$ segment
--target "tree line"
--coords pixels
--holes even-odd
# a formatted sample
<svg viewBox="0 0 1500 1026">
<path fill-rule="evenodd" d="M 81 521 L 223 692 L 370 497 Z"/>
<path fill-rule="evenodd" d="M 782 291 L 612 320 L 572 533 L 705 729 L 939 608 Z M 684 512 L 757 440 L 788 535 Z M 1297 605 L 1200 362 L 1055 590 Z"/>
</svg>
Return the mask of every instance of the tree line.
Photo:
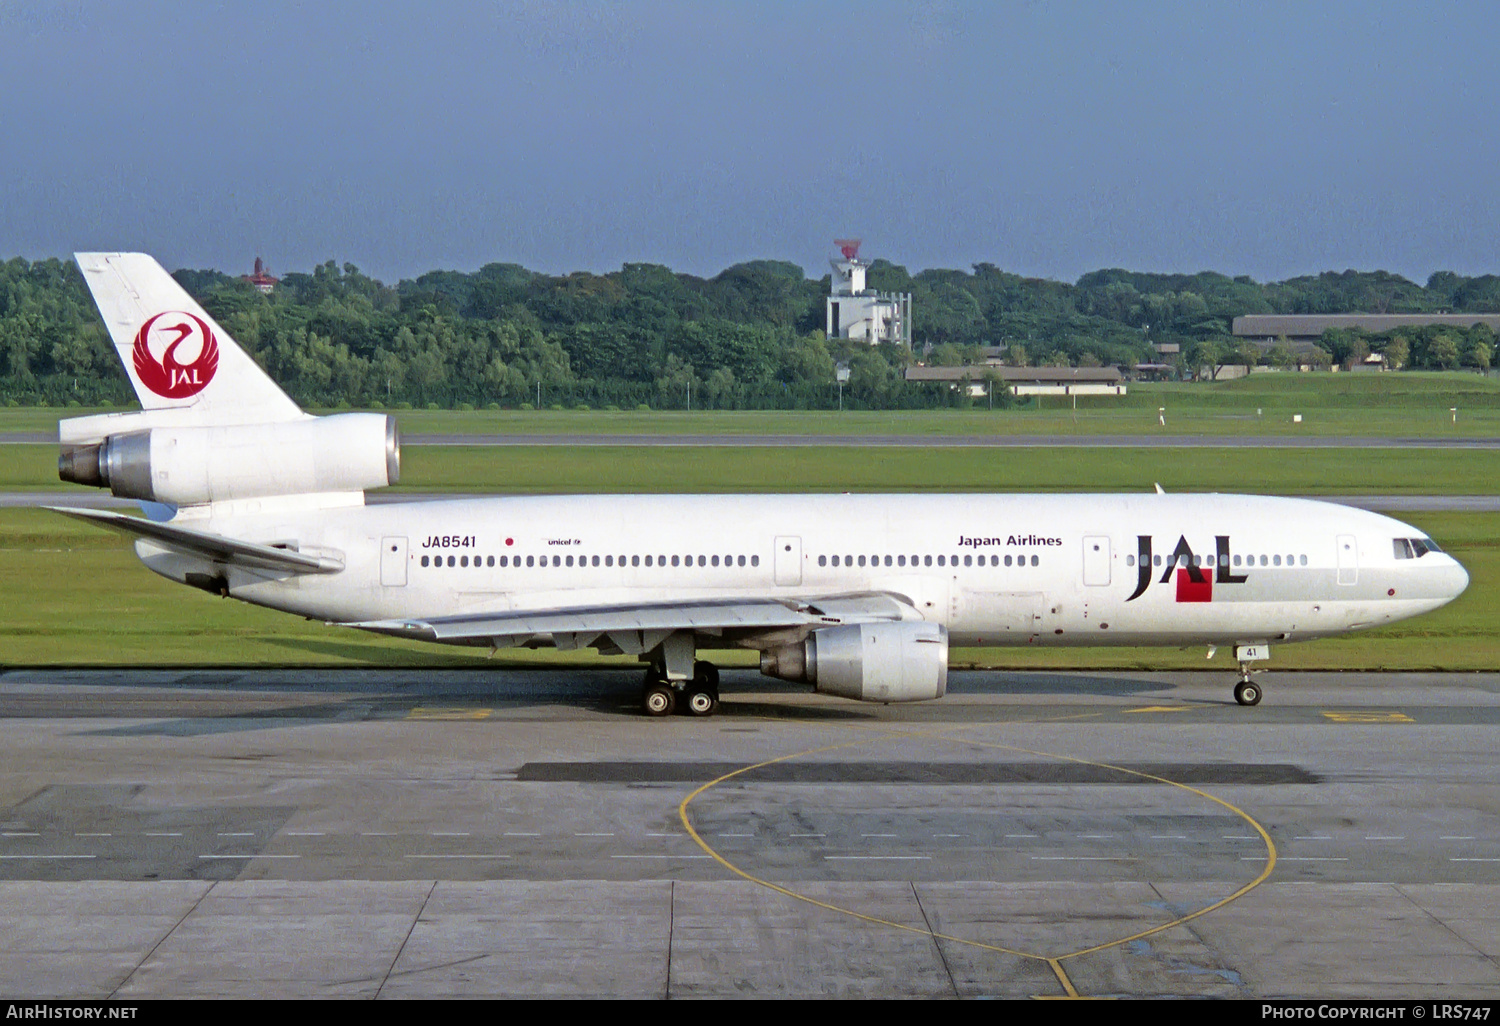
<svg viewBox="0 0 1500 1026">
<path fill-rule="evenodd" d="M 611 273 L 541 274 L 515 264 L 489 264 L 472 273 L 438 270 L 391 286 L 331 260 L 305 273 L 287 273 L 268 295 L 244 279 L 213 270 L 179 270 L 174 276 L 298 402 L 308 406 L 408 407 L 830 408 L 839 400 L 835 366 L 850 367 L 843 403 L 856 408 L 914 408 L 967 402 L 947 387 L 907 383 L 901 372 L 914 358 L 949 365 L 977 362 L 985 352 L 1004 346 L 1008 362 L 1033 365 L 1133 365 L 1159 360 L 1153 343 L 1178 343 L 1181 373 L 1232 362 L 1306 363 L 1306 355 L 1255 349 L 1229 335 L 1231 319 L 1242 314 L 1500 312 L 1500 277 L 1437 273 L 1423 287 L 1389 272 L 1333 272 L 1264 284 L 1209 272 L 1183 276 L 1101 269 L 1072 283 L 1024 277 L 987 265 L 912 274 L 899 265 L 875 260 L 866 277 L 872 289 L 911 293 L 916 352 L 823 337 L 828 276 L 812 280 L 794 263 L 767 260 L 738 264 L 709 279 L 681 274 L 659 265 L 631 263 Z M 0 263 L 0 402 L 126 405 L 132 394 L 76 266 L 72 261 L 16 259 Z M 1312 362 L 1349 363 L 1379 351 L 1396 367 L 1487 367 L 1494 354 L 1495 333 L 1481 327 L 1408 329 L 1383 335 L 1330 331 Z"/>
</svg>

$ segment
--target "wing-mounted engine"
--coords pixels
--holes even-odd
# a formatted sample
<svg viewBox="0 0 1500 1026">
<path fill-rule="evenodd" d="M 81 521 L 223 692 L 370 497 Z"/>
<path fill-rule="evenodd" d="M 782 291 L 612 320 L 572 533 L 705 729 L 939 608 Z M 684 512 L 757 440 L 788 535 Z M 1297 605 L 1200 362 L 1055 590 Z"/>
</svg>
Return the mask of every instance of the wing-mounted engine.
<svg viewBox="0 0 1500 1026">
<path fill-rule="evenodd" d="M 397 484 L 400 470 L 399 435 L 394 417 L 382 414 L 354 413 L 262 424 L 207 426 L 150 424 L 151 412 L 110 419 L 115 430 L 98 440 L 68 429 L 69 421 L 59 426 L 64 447 L 59 458 L 59 476 L 63 481 L 108 488 L 117 496 L 183 506 L 247 498 L 358 491 Z M 97 422 L 105 418 L 80 418 L 79 422 Z M 132 425 L 131 417 L 144 418 Z"/>
<path fill-rule="evenodd" d="M 944 626 L 920 620 L 846 625 L 813 631 L 804 642 L 762 652 L 761 672 L 785 680 L 813 684 L 818 692 L 871 702 L 907 702 L 937 699 L 945 695 L 948 664 L 948 637 Z"/>
</svg>

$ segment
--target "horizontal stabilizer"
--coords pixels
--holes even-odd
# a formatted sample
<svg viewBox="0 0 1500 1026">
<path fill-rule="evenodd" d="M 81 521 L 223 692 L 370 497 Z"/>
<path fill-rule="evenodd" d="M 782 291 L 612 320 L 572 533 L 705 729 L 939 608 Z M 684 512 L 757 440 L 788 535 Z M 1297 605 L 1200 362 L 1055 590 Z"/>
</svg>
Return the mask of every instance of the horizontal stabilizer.
<svg viewBox="0 0 1500 1026">
<path fill-rule="evenodd" d="M 340 572 L 344 567 L 342 560 L 299 552 L 294 550 L 233 539 L 168 523 L 155 522 L 107 510 L 54 507 L 45 507 L 52 511 L 131 536 L 147 539 L 171 549 L 226 565 L 299 574 L 323 574 Z"/>
</svg>

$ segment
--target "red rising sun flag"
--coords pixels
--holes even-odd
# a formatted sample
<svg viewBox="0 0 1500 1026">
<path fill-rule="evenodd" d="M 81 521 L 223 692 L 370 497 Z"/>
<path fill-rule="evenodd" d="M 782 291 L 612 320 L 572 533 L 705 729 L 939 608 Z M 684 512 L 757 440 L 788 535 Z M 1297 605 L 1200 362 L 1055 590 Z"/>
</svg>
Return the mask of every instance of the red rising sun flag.
<svg viewBox="0 0 1500 1026">
<path fill-rule="evenodd" d="M 1184 568 L 1177 569 L 1176 588 L 1176 602 L 1210 602 L 1212 598 L 1212 573 L 1200 568 Z M 1195 581 L 1191 578 L 1196 574 L 1200 580 Z"/>
</svg>

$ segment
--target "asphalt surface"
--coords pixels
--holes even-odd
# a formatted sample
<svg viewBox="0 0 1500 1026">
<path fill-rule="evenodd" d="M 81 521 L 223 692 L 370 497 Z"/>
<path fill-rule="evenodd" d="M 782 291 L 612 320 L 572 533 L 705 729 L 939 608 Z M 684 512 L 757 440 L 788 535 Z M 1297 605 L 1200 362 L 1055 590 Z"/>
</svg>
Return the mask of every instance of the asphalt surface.
<svg viewBox="0 0 1500 1026">
<path fill-rule="evenodd" d="M 1233 673 L 953 673 L 947 699 L 910 706 L 871 706 L 817 696 L 743 671 L 726 671 L 721 715 L 649 721 L 638 714 L 635 672 L 507 670 L 12 670 L 0 676 L 0 992 L 10 997 L 319 996 L 846 996 L 850 997 L 1109 996 L 1500 998 L 1500 675 L 1264 674 L 1265 703 L 1247 710 L 1229 698 Z"/>
</svg>

